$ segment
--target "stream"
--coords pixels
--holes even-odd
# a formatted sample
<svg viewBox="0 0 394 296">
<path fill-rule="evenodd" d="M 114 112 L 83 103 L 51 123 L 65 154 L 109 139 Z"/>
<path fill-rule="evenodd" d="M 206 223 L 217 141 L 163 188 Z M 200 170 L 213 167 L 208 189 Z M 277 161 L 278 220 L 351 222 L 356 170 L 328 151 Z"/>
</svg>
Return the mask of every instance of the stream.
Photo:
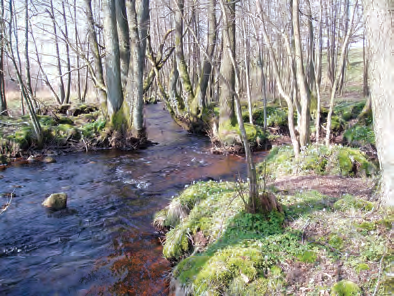
<svg viewBox="0 0 394 296">
<path fill-rule="evenodd" d="M 12 192 L 16 195 L 7 211 L 0 215 L 0 295 L 167 295 L 167 279 L 171 266 L 162 256 L 162 248 L 157 233 L 151 224 L 154 213 L 162 208 L 187 185 L 196 180 L 210 178 L 217 180 L 234 180 L 238 174 L 245 178 L 245 163 L 242 157 L 210 154 L 210 139 L 189 134 L 175 124 L 162 104 L 147 106 L 145 110 L 148 138 L 160 144 L 138 151 L 105 151 L 69 154 L 55 157 L 57 162 L 52 164 L 36 163 L 19 165 L 15 164 L 0 173 L 0 206 L 8 200 L 2 194 Z M 41 205 L 46 196 L 56 192 L 67 192 L 69 209 L 51 213 Z M 255 157 L 263 158 L 265 153 L 261 152 Z"/>
</svg>

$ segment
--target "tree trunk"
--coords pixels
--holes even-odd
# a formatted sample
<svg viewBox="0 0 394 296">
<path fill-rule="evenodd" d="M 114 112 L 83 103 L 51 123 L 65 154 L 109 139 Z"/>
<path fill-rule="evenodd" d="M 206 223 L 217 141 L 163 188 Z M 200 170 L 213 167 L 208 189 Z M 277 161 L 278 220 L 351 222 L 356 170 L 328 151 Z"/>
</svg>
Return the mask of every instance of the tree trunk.
<svg viewBox="0 0 394 296">
<path fill-rule="evenodd" d="M 112 123 L 116 130 L 128 130 L 131 125 L 127 123 L 124 127 L 125 122 L 124 119 L 128 119 L 129 115 L 129 110 L 122 110 L 125 114 L 117 114 L 121 109 L 123 102 L 123 95 L 121 82 L 120 63 L 120 59 L 119 42 L 117 30 L 116 17 L 115 0 L 103 0 L 103 8 L 105 13 L 104 24 L 104 36 L 106 47 L 106 80 L 108 104 L 108 112 Z"/>
<path fill-rule="evenodd" d="M 65 90 L 62 70 L 60 53 L 58 37 L 57 32 L 55 17 L 53 4 L 53 0 L 50 0 L 50 7 L 51 9 L 50 16 L 52 20 L 54 36 L 55 40 L 55 46 L 57 65 L 57 69 L 59 81 L 59 86 L 60 100 L 62 104 L 65 102 Z"/>
<path fill-rule="evenodd" d="M 381 0 L 367 1 L 365 7 L 365 14 L 370 63 L 370 89 L 372 101 L 372 107 L 374 118 L 374 126 L 376 138 L 376 145 L 382 173 L 382 200 L 386 205 L 394 206 L 394 138 L 392 135 L 392 131 L 394 124 L 394 108 L 392 95 L 394 94 L 394 34 L 393 30 L 394 14 L 393 16 L 394 5 L 393 1 Z"/>
<path fill-rule="evenodd" d="M 175 53 L 177 61 L 177 65 L 183 90 L 187 108 L 191 108 L 193 106 L 195 110 L 189 110 L 192 116 L 197 115 L 197 110 L 196 108 L 197 104 L 193 104 L 194 94 L 189 74 L 187 65 L 184 54 L 183 41 L 184 4 L 184 0 L 174 0 L 175 2 Z"/>
<path fill-rule="evenodd" d="M 95 28 L 95 25 L 93 17 L 92 8 L 91 4 L 92 0 L 84 0 L 85 11 L 87 19 L 87 25 L 89 40 L 89 45 L 91 49 L 93 56 L 93 63 L 95 67 L 95 75 L 96 79 L 94 81 L 95 85 L 98 89 L 100 105 L 101 105 L 101 110 L 106 118 L 108 114 L 107 98 L 107 94 L 104 89 L 105 87 L 103 71 L 103 67 L 100 53 L 98 45 L 97 36 Z"/>
<path fill-rule="evenodd" d="M 6 40 L 5 39 L 5 19 L 4 0 L 0 0 L 1 19 L 0 22 L 0 115 L 4 115 L 4 116 L 8 115 L 7 109 L 7 105 L 5 87 L 4 63 L 4 49 Z"/>
<path fill-rule="evenodd" d="M 130 71 L 126 89 L 126 102 L 132 107 L 133 129 L 135 130 L 137 138 L 141 138 L 145 137 L 143 122 L 143 76 L 144 72 L 145 50 L 144 46 L 140 37 L 146 39 L 146 36 L 139 32 L 139 28 L 141 28 L 148 25 L 149 21 L 149 4 L 149 0 L 141 0 L 138 15 L 136 9 L 135 1 L 127 1 L 127 9 L 129 21 L 129 27 L 131 47 L 131 56 L 130 60 L 132 61 L 129 67 L 133 71 Z M 145 28 L 142 32 L 148 32 Z"/>
<path fill-rule="evenodd" d="M 126 85 L 128 76 L 130 61 L 130 40 L 128 21 L 126 10 L 126 0 L 116 0 L 116 16 L 118 32 L 119 39 L 120 57 L 120 62 L 122 82 L 123 87 Z"/>
<path fill-rule="evenodd" d="M 326 129 L 327 127 L 326 136 L 326 145 L 330 145 L 331 125 L 331 120 L 334 107 L 334 103 L 335 95 L 337 91 L 337 88 L 341 75 L 342 68 L 345 63 L 346 56 L 348 44 L 349 44 L 350 38 L 353 28 L 354 17 L 355 17 L 358 0 L 356 0 L 354 6 L 350 22 L 350 25 L 346 33 L 345 39 L 342 45 L 340 60 L 340 63 L 337 68 L 337 72 L 336 73 L 334 82 L 332 86 L 330 98 L 330 106 L 328 115 L 327 120 L 327 124 Z"/>
<path fill-rule="evenodd" d="M 292 9 L 293 15 L 294 41 L 295 45 L 296 67 L 297 83 L 299 88 L 301 107 L 301 117 L 299 129 L 300 135 L 300 144 L 301 148 L 305 147 L 309 143 L 310 129 L 310 93 L 306 83 L 306 79 L 304 70 L 301 39 L 299 21 L 299 0 L 293 0 L 293 5 Z"/>
<path fill-rule="evenodd" d="M 219 133 L 226 131 L 226 125 L 235 123 L 234 104 L 235 82 L 235 71 L 231 59 L 235 54 L 235 9 L 236 5 L 234 1 L 230 0 L 225 0 L 224 9 L 227 16 L 227 23 L 223 22 L 223 37 L 222 35 L 223 43 L 223 53 L 220 70 L 221 75 L 220 84 L 220 98 L 219 96 L 220 104 L 219 127 Z"/>
<path fill-rule="evenodd" d="M 276 79 L 276 83 L 280 94 L 285 100 L 287 104 L 288 108 L 288 122 L 290 135 L 293 146 L 294 153 L 296 158 L 298 158 L 300 150 L 299 140 L 298 140 L 295 132 L 294 119 L 294 107 L 292 97 L 293 89 L 290 90 L 290 94 L 287 94 L 284 89 L 282 81 L 280 78 L 277 61 L 275 54 L 273 50 L 271 42 L 268 36 L 265 24 L 265 15 L 261 6 L 257 1 L 257 8 L 262 16 L 262 22 L 263 24 L 262 31 L 265 42 L 267 44 L 268 50 L 269 55 L 272 67 L 272 72 Z M 290 61 L 289 62 L 292 66 L 293 62 L 290 51 L 290 42 L 286 37 L 286 45 Z M 295 78 L 293 78 L 293 84 L 295 84 Z"/>
<path fill-rule="evenodd" d="M 206 95 L 208 84 L 212 70 L 212 66 L 208 58 L 204 57 L 203 67 L 200 76 L 199 82 L 196 91 L 195 98 L 195 102 L 201 110 L 206 104 Z M 212 61 L 215 50 L 215 46 L 217 41 L 217 32 L 216 34 L 217 29 L 215 9 L 216 4 L 216 0 L 209 0 L 208 7 L 208 33 L 207 54 Z"/>
<path fill-rule="evenodd" d="M 69 104 L 70 100 L 71 86 L 72 73 L 71 70 L 70 51 L 69 45 L 67 41 L 65 44 L 66 48 L 66 52 L 67 70 L 67 87 L 65 91 L 65 103 L 68 104 Z M 63 16 L 64 23 L 65 29 L 65 36 L 68 41 L 68 28 L 66 14 L 64 2 L 62 2 Z"/>
<path fill-rule="evenodd" d="M 81 87 L 81 78 L 80 63 L 80 59 L 79 55 L 76 56 L 77 76 L 77 98 L 79 102 L 83 102 L 82 98 Z M 74 23 L 75 21 L 74 28 L 74 36 L 76 44 L 76 47 L 81 46 L 78 33 L 77 11 L 77 0 L 74 0 Z"/>
</svg>

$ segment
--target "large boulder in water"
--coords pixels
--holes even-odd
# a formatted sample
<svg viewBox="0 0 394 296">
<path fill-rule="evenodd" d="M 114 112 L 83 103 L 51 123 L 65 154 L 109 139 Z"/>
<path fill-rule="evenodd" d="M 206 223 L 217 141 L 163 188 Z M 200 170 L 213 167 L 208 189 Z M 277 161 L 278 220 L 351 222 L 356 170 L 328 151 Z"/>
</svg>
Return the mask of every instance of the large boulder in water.
<svg viewBox="0 0 394 296">
<path fill-rule="evenodd" d="M 42 204 L 44 206 L 54 210 L 59 210 L 63 209 L 67 207 L 67 194 L 65 193 L 53 193 L 55 194 L 51 194 Z"/>
</svg>

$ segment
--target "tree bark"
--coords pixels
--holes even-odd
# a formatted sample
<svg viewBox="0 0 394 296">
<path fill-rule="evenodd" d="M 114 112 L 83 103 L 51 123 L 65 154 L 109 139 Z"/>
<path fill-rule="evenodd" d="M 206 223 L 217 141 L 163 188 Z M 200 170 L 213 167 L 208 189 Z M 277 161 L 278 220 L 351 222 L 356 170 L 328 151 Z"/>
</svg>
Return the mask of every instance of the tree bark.
<svg viewBox="0 0 394 296">
<path fill-rule="evenodd" d="M 123 96 L 121 80 L 120 65 L 120 59 L 119 42 L 117 30 L 116 17 L 115 0 L 103 0 L 103 8 L 105 13 L 104 24 L 104 36 L 106 47 L 106 80 L 108 104 L 108 112 L 115 129 L 118 130 L 129 127 L 119 126 L 124 124 L 124 122 L 119 122 L 115 115 L 121 109 L 123 102 Z"/>
<path fill-rule="evenodd" d="M 191 106 L 196 106 L 196 104 L 193 104 L 194 96 L 193 88 L 191 82 L 185 57 L 184 53 L 183 44 L 184 10 L 184 0 L 174 0 L 175 2 L 175 52 L 180 79 L 184 93 L 186 103 L 185 105 L 190 109 Z M 197 109 L 193 110 L 189 110 L 191 114 L 193 116 L 197 115 Z"/>
<path fill-rule="evenodd" d="M 234 123 L 235 118 L 234 109 L 235 78 L 235 71 L 231 60 L 235 55 L 235 9 L 236 5 L 234 1 L 230 0 L 225 0 L 225 4 L 221 3 L 224 8 L 223 14 L 226 13 L 227 17 L 227 22 L 223 22 L 223 37 L 223 53 L 220 70 L 221 75 L 220 84 L 220 99 L 219 132 L 220 134 L 222 128 L 230 123 Z"/>
<path fill-rule="evenodd" d="M 4 0 L 0 0 L 1 19 L 0 20 L 0 115 L 4 116 L 8 115 L 7 106 L 5 87 L 4 63 L 4 49 L 6 40 L 5 39 L 5 19 Z"/>
<path fill-rule="evenodd" d="M 296 66 L 297 84 L 299 88 L 301 107 L 301 117 L 299 129 L 300 135 L 300 144 L 301 148 L 305 147 L 309 143 L 310 129 L 310 93 L 306 83 L 306 79 L 304 70 L 302 48 L 299 20 L 299 0 L 293 0 L 292 13 L 293 11 L 293 20 L 295 51 Z"/>
<path fill-rule="evenodd" d="M 212 73 L 212 66 L 208 58 L 204 57 L 203 66 L 200 76 L 198 85 L 196 91 L 195 98 L 194 100 L 200 109 L 204 108 L 206 104 L 206 96 L 208 84 L 210 77 Z M 217 32 L 216 34 L 217 29 L 216 16 L 215 12 L 216 0 L 209 0 L 208 7 L 208 33 L 207 54 L 212 61 L 214 55 L 216 43 L 217 43 Z"/>
<path fill-rule="evenodd" d="M 129 21 L 129 27 L 131 47 L 131 60 L 132 62 L 128 68 L 133 70 L 130 72 L 126 88 L 126 100 L 132 108 L 133 128 L 136 132 L 137 139 L 145 136 L 143 122 L 143 85 L 145 53 L 146 45 L 144 46 L 141 38 L 147 39 L 143 32 L 146 34 L 147 30 L 145 28 L 141 33 L 139 29 L 145 26 L 149 23 L 149 0 L 142 0 L 137 14 L 135 1 L 131 0 L 126 2 Z"/>
<path fill-rule="evenodd" d="M 57 32 L 55 17 L 54 11 L 53 0 L 50 0 L 50 10 L 51 8 L 50 16 L 52 20 L 54 36 L 55 40 L 55 46 L 57 65 L 57 69 L 59 81 L 59 86 L 60 100 L 62 104 L 65 102 L 65 90 L 62 70 L 60 53 L 58 37 Z"/>
<path fill-rule="evenodd" d="M 382 202 L 393 207 L 394 204 L 394 138 L 392 135 L 392 129 L 394 125 L 394 106 L 392 102 L 394 91 L 394 29 L 392 25 L 394 21 L 394 17 L 393 13 L 394 7 L 394 3 L 386 0 L 365 1 L 365 13 L 367 36 L 369 47 L 370 69 L 370 89 L 372 101 L 372 107 L 374 118 L 374 125 L 378 155 L 382 172 Z"/>
<path fill-rule="evenodd" d="M 120 62 L 122 81 L 122 86 L 125 86 L 127 82 L 128 72 L 129 72 L 130 58 L 131 53 L 130 50 L 130 40 L 128 21 L 126 10 L 126 0 L 116 0 L 116 16 L 118 31 L 119 40 L 120 56 Z"/>
<path fill-rule="evenodd" d="M 103 70 L 103 66 L 101 57 L 98 45 L 97 37 L 91 4 L 92 0 L 84 0 L 85 11 L 87 19 L 87 25 L 89 40 L 89 46 L 91 50 L 93 57 L 93 63 L 95 67 L 95 75 L 96 79 L 93 81 L 98 89 L 99 99 L 102 112 L 106 118 L 108 114 L 107 97 L 107 93 L 102 89 L 105 88 Z M 97 86 L 98 83 L 101 87 Z"/>
<path fill-rule="evenodd" d="M 65 45 L 66 47 L 66 52 L 67 72 L 67 87 L 65 91 L 65 103 L 68 104 L 69 104 L 70 100 L 71 86 L 72 73 L 71 70 L 70 51 L 69 45 L 66 41 Z M 64 2 L 62 1 L 63 18 L 64 22 L 65 30 L 65 35 L 68 40 L 68 29 L 67 20 Z"/>
</svg>

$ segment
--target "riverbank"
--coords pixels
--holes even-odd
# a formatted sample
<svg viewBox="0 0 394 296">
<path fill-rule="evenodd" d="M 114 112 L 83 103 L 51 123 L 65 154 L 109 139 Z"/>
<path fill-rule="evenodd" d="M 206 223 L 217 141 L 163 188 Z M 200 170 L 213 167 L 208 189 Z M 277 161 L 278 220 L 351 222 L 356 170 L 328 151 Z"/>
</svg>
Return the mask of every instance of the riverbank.
<svg viewBox="0 0 394 296">
<path fill-rule="evenodd" d="M 275 195 L 284 208 L 284 214 L 272 213 L 267 217 L 245 213 L 242 197 L 246 190 L 243 182 L 199 182 L 187 188 L 164 209 L 155 215 L 154 226 L 166 232 L 163 255 L 174 263 L 172 290 L 184 295 L 200 295 L 207 293 L 214 295 L 270 295 L 274 294 L 311 295 L 372 295 L 385 295 L 391 291 L 393 278 L 389 276 L 392 272 L 390 265 L 393 259 L 392 225 L 394 220 L 393 210 L 380 207 L 376 193 L 376 180 L 374 176 L 373 163 L 369 162 L 362 152 L 357 160 L 347 148 L 334 147 L 331 153 L 333 161 L 340 155 L 343 160 L 325 164 L 338 174 L 328 175 L 318 169 L 314 171 L 306 165 L 299 165 L 297 171 L 283 171 L 283 162 L 268 173 L 271 177 L 266 190 Z M 268 166 L 279 161 L 284 154 L 273 151 L 267 158 Z M 291 164 L 291 157 L 287 154 L 286 159 Z M 308 154 L 303 163 L 311 159 Z M 349 168 L 361 168 L 355 172 Z M 309 161 L 312 167 L 319 167 Z M 343 157 L 346 152 L 348 156 L 347 160 Z"/>
</svg>

